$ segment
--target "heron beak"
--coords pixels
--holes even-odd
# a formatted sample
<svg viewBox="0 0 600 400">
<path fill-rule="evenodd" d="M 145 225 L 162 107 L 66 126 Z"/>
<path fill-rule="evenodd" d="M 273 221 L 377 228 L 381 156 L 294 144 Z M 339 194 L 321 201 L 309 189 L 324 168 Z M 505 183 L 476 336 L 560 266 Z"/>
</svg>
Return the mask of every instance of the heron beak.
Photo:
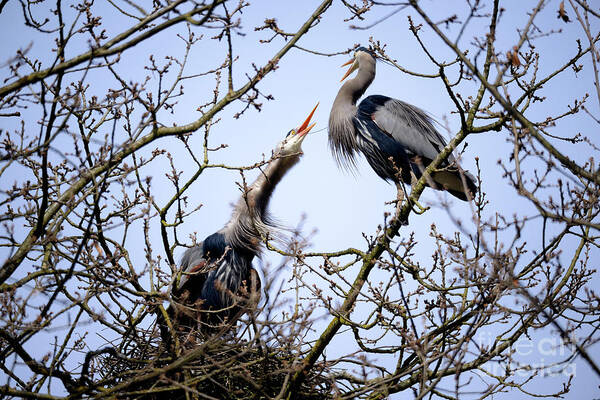
<svg viewBox="0 0 600 400">
<path fill-rule="evenodd" d="M 310 121 L 317 108 L 319 104 L 318 102 L 317 104 L 313 109 L 307 118 L 303 123 L 297 130 L 297 135 L 299 135 L 299 137 L 303 137 L 310 132 L 310 131 L 316 124 L 316 122 L 311 124 L 310 125 Z"/>
<path fill-rule="evenodd" d="M 345 74 L 340 81 L 341 82 L 345 80 L 349 75 L 359 67 L 358 62 L 358 60 L 354 58 L 343 64 L 341 67 L 343 67 L 347 65 L 352 64 L 350 68 L 347 70 Z"/>
</svg>

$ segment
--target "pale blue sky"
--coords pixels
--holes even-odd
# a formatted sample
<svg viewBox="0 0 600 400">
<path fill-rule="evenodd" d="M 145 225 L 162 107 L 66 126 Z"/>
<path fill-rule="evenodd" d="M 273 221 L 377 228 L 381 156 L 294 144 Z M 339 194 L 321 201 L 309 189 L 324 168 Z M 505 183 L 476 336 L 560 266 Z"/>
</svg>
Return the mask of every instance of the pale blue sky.
<svg viewBox="0 0 600 400">
<path fill-rule="evenodd" d="M 339 81 L 345 70 L 339 67 L 349 56 L 323 57 L 293 49 L 279 64 L 279 68 L 260 83 L 261 93 L 274 95 L 275 101 L 264 101 L 261 113 L 251 110 L 238 119 L 231 118 L 242 106 L 236 103 L 219 115 L 221 121 L 211 130 L 210 148 L 226 142 L 230 147 L 211 154 L 211 161 L 238 166 L 251 164 L 270 154 L 275 145 L 290 129 L 299 125 L 318 100 L 320 105 L 313 119 L 318 124 L 304 143 L 304 157 L 278 187 L 272 200 L 270 210 L 277 219 L 292 227 L 306 214 L 305 234 L 318 230 L 312 238 L 313 251 L 334 251 L 349 247 L 365 248 L 363 234 L 372 235 L 383 220 L 383 213 L 393 209 L 384 203 L 395 198 L 396 188 L 381 181 L 362 159 L 356 176 L 340 171 L 329 154 L 326 128 L 331 104 L 340 86 Z M 300 46 L 323 52 L 338 52 L 358 44 L 367 45 L 370 36 L 387 44 L 387 53 L 404 67 L 414 71 L 432 73 L 436 71 L 408 29 L 407 15 L 420 22 L 414 12 L 402 11 L 369 30 L 351 30 L 343 20 L 349 15 L 339 2 L 335 2 L 317 27 L 299 41 Z M 270 37 L 269 33 L 253 31 L 265 18 L 276 17 L 280 27 L 288 32 L 297 29 L 320 2 L 316 1 L 262 1 L 244 10 L 240 36 L 233 37 L 234 54 L 240 58 L 234 69 L 234 84 L 238 87 L 245 82 L 245 74 L 252 71 L 251 63 L 261 66 L 283 45 L 279 38 L 268 44 L 257 44 L 258 40 Z M 461 166 L 474 172 L 474 158 L 478 156 L 482 167 L 483 187 L 491 203 L 487 217 L 492 217 L 492 210 L 507 214 L 533 214 L 533 208 L 517 196 L 504 179 L 496 160 L 507 158 L 511 150 L 506 141 L 506 131 L 469 137 Z M 446 138 L 459 129 L 459 117 L 449 112 L 455 108 L 439 79 L 425 79 L 407 75 L 379 62 L 376 78 L 366 94 L 381 94 L 401 99 L 425 109 L 443 125 L 446 118 L 451 132 L 441 131 Z M 187 193 L 195 204 L 203 204 L 203 208 L 179 229 L 179 238 L 197 231 L 200 239 L 222 227 L 229 217 L 232 203 L 239 197 L 239 172 L 216 170 L 207 170 Z M 541 28 L 560 27 L 565 32 L 534 42 L 541 56 L 539 76 L 543 76 L 576 53 L 575 39 L 583 36 L 578 24 L 559 24 L 555 14 L 556 7 L 547 7 L 538 21 Z M 530 117 L 540 120 L 557 109 L 566 110 L 573 98 L 591 90 L 591 67 L 576 74 L 569 69 L 543 91 L 547 101 L 533 105 Z M 443 231 L 451 232 L 456 229 L 438 200 L 448 196 L 427 189 L 420 200 L 433 208 L 423 216 L 411 215 L 410 226 L 402 230 L 402 238 L 414 231 L 420 243 L 415 250 L 424 264 L 428 262 L 435 243 L 428 233 L 433 222 Z M 161 63 L 164 55 L 183 56 L 184 45 L 174 34 L 186 30 L 183 26 L 166 32 L 150 42 L 141 44 L 124 56 L 124 61 L 116 68 L 135 81 L 148 74 L 143 68 L 151 52 Z M 4 40 L 1 45 L 2 63 L 18 48 L 32 42 L 31 54 L 44 54 L 49 46 L 22 27 L 19 6 L 11 1 L 2 13 L 1 36 L 18 40 Z M 172 116 L 163 115 L 163 123 L 186 124 L 200 116 L 196 108 L 212 97 L 213 79 L 189 80 Z M 528 2 L 511 2 L 498 28 L 496 48 L 504 54 L 519 39 L 515 27 L 522 27 L 527 20 Z M 218 44 L 206 40 L 192 50 L 186 70 L 189 75 L 219 66 L 224 58 Z M 157 202 L 162 205 L 172 194 L 172 190 L 160 190 L 166 184 L 167 163 L 164 159 L 142 172 L 152 177 Z M 578 359 L 574 388 L 567 398 L 599 395 L 597 387 L 590 393 L 589 381 L 596 378 L 582 360 Z M 186 168 L 190 162 L 177 138 L 166 138 L 143 149 L 148 153 L 158 146 L 175 154 L 176 165 L 189 177 L 194 171 Z M 597 127 L 583 115 L 572 120 L 568 126 L 558 125 L 554 133 L 568 136 L 576 132 L 597 132 Z M 466 10 L 452 9 L 459 3 L 423 1 L 435 21 L 455 12 L 462 19 Z M 420 33 L 433 54 L 448 61 L 454 57 L 426 27 Z M 465 230 L 472 232 L 470 205 L 449 197 L 451 212 L 466 222 Z M 114 84 L 93 71 L 88 81 L 101 99 Z M 553 378 L 537 379 L 531 389 L 544 391 L 561 385 Z M 524 232 L 523 237 L 530 245 L 542 242 L 538 225 Z M 591 154 L 574 154 L 569 145 L 561 144 L 561 149 L 580 162 Z M 120 32 L 123 26 L 116 20 L 106 22 L 109 32 Z M 274 266 L 280 262 L 279 256 L 267 253 L 263 259 Z M 191 143 L 201 151 L 203 133 L 197 132 Z M 80 47 L 67 48 L 67 58 L 86 49 L 86 43 Z M 467 30 L 460 44 L 465 46 L 472 41 L 473 31 Z M 158 230 L 156 226 L 151 234 L 157 251 L 160 247 Z M 587 105 L 597 113 L 599 103 L 593 97 Z M 487 26 L 487 19 L 473 24 L 475 30 Z M 372 21 L 392 10 L 387 9 L 373 14 Z M 543 337 L 555 337 L 546 329 L 535 344 Z M 597 248 L 591 263 L 598 265 Z M 570 248 L 565 248 L 565 261 L 570 257 Z M 374 271 L 370 278 L 375 282 L 379 275 Z M 184 250 L 179 248 L 175 255 L 177 260 Z M 540 358 L 534 355 L 531 363 L 540 362 Z M 600 358 L 596 347 L 592 355 Z M 510 393 L 500 398 L 513 398 Z M 130 249 L 137 245 L 132 239 Z"/>
</svg>

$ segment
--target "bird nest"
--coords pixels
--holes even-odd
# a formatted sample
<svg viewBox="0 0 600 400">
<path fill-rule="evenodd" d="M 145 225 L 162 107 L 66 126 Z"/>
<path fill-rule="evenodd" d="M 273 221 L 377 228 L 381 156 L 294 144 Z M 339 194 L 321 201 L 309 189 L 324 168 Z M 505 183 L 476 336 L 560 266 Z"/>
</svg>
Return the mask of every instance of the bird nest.
<svg viewBox="0 0 600 400">
<path fill-rule="evenodd" d="M 119 399 L 167 399 L 171 400 L 197 398 L 234 399 L 257 399 L 277 397 L 298 367 L 299 350 L 290 343 L 275 341 L 268 343 L 255 340 L 241 339 L 232 334 L 206 339 L 189 335 L 180 342 L 178 350 L 166 350 L 159 340 L 147 341 L 131 340 L 122 347 L 123 351 L 104 351 L 94 359 L 94 383 L 88 383 L 102 388 L 97 393 L 108 391 Z M 326 399 L 335 397 L 330 372 L 318 366 L 310 371 L 295 394 L 298 399 Z"/>
</svg>

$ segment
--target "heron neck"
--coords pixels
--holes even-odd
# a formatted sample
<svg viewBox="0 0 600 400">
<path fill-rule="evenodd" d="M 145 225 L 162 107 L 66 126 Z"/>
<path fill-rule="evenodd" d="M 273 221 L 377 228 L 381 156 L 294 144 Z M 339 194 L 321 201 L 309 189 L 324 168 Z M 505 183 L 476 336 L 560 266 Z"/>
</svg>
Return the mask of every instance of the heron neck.
<svg viewBox="0 0 600 400">
<path fill-rule="evenodd" d="M 275 188 L 285 175 L 300 159 L 300 154 L 281 157 L 277 157 L 268 163 L 268 165 L 261 172 L 249 189 L 247 193 L 246 198 L 242 197 L 241 201 L 245 201 L 251 212 L 253 214 L 262 221 L 264 215 L 271 197 Z"/>
<path fill-rule="evenodd" d="M 372 82 L 375 76 L 375 63 L 361 63 L 359 67 L 358 72 L 355 77 L 347 81 L 340 89 L 333 104 L 341 105 L 356 105 L 357 101 L 365 92 Z"/>
<path fill-rule="evenodd" d="M 267 209 L 269 202 L 275 188 L 287 171 L 299 161 L 300 155 L 298 155 L 276 158 L 269 162 L 267 166 L 261 171 L 258 177 L 244 192 L 237 204 L 232 218 L 224 229 L 227 233 L 229 242 L 234 248 L 247 249 L 253 254 L 257 252 L 261 242 L 261 235 L 267 232 L 272 225 L 268 218 Z"/>
<path fill-rule="evenodd" d="M 366 61 L 360 63 L 357 75 L 342 85 L 334 101 L 329 119 L 329 144 L 333 154 L 339 166 L 352 170 L 356 166 L 355 161 L 355 155 L 358 151 L 353 121 L 357 110 L 356 103 L 366 90 L 373 80 L 375 75 L 375 63 Z"/>
</svg>

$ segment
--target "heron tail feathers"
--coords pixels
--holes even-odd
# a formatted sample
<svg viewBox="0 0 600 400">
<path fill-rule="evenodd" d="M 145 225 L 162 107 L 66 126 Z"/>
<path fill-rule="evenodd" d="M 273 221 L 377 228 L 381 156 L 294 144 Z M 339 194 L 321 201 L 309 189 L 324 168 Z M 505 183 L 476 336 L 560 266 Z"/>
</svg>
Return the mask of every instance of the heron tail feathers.
<svg viewBox="0 0 600 400">
<path fill-rule="evenodd" d="M 474 176 L 467 171 L 451 170 L 444 170 L 435 172 L 432 176 L 434 183 L 438 185 L 438 187 L 434 189 L 443 190 L 448 192 L 460 200 L 467 201 L 471 198 L 473 198 L 478 191 Z"/>
</svg>

